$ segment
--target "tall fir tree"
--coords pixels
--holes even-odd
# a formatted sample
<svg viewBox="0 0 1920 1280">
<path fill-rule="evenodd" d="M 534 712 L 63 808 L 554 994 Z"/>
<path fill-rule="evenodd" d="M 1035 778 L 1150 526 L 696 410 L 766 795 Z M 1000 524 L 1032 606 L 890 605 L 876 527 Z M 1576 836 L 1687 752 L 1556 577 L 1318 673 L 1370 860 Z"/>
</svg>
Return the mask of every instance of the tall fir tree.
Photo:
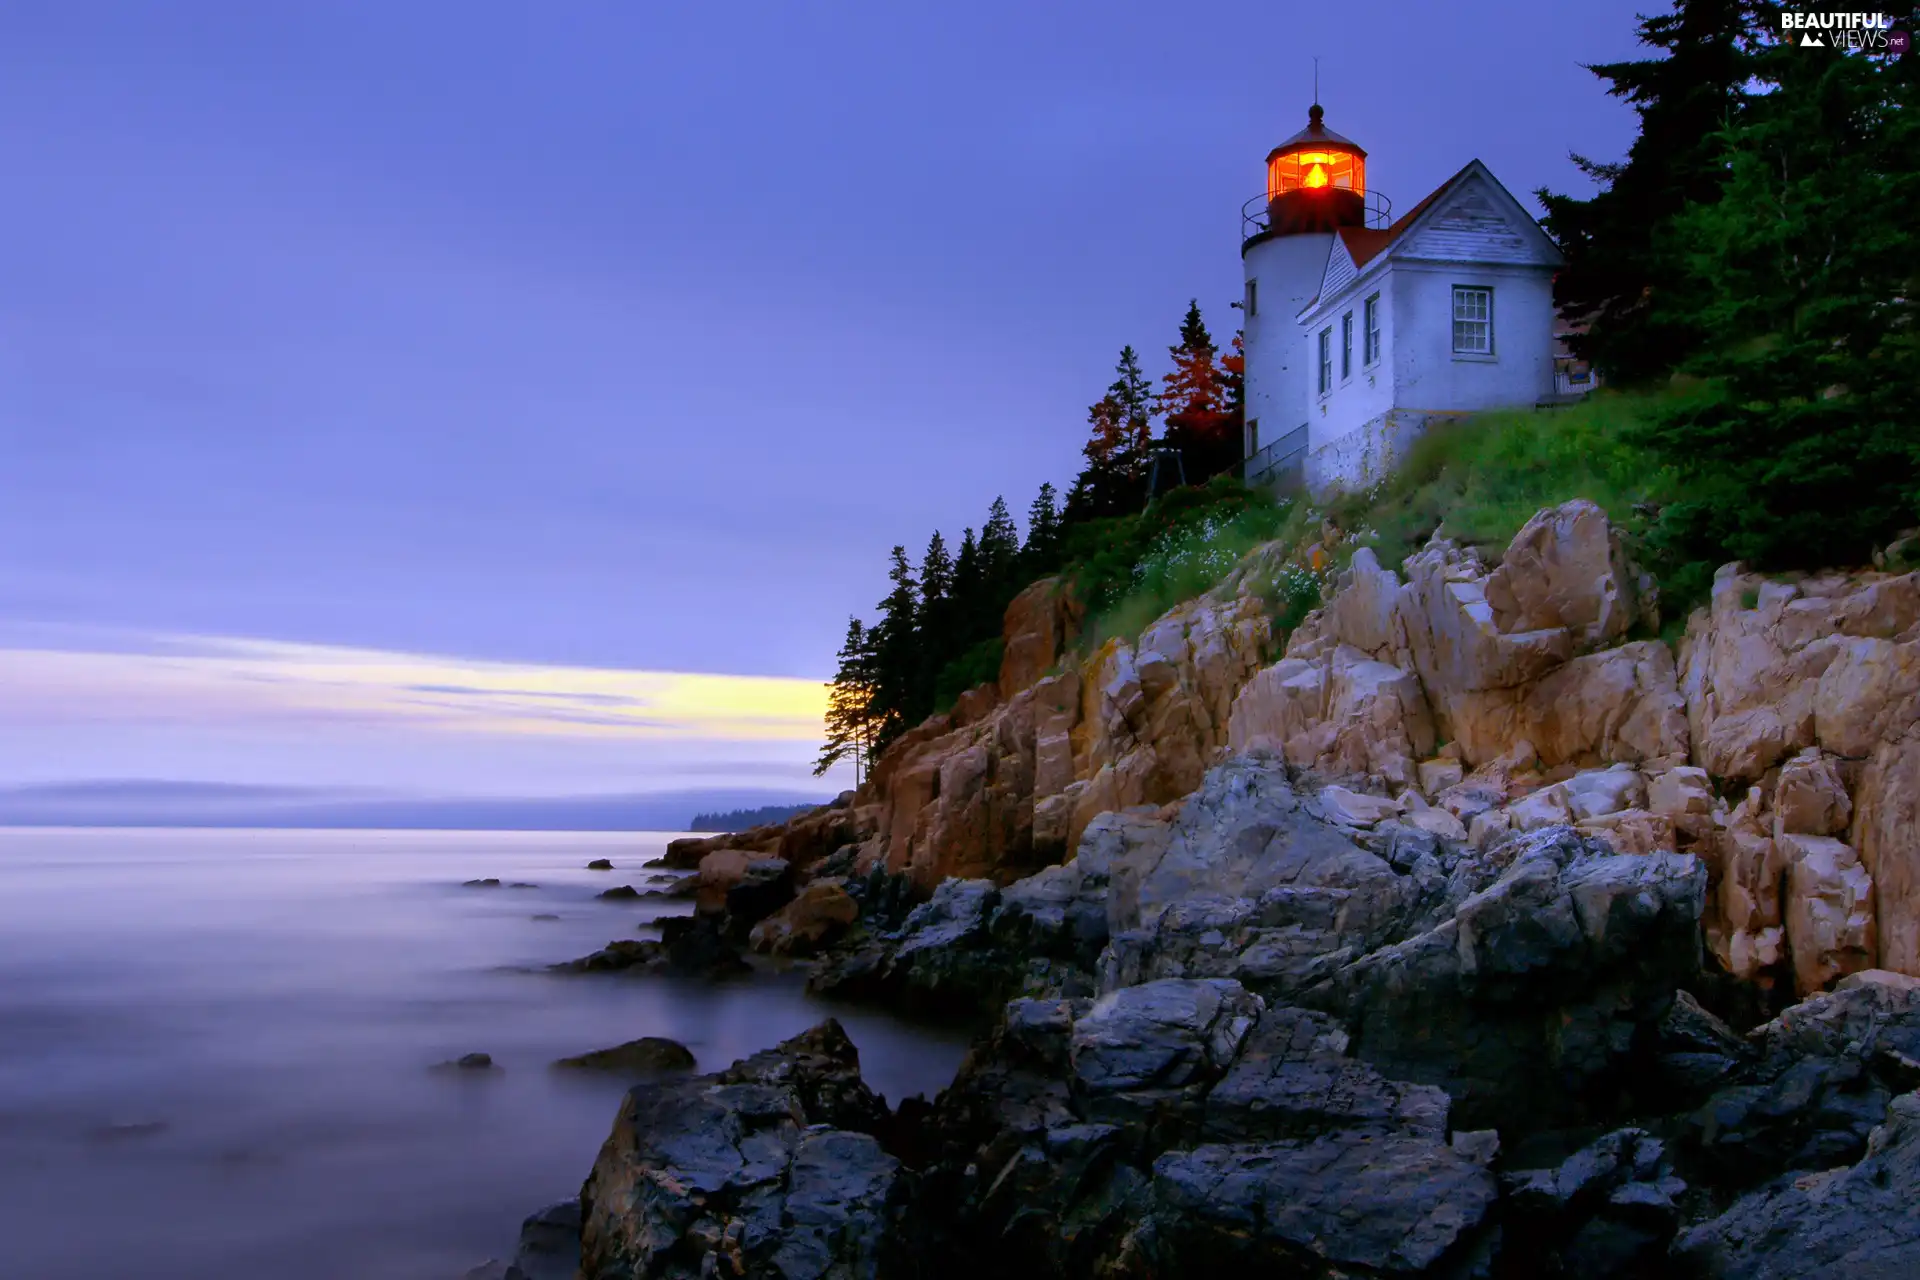
<svg viewBox="0 0 1920 1280">
<path fill-rule="evenodd" d="M 1003 498 L 997 496 L 991 505 L 988 517 L 982 528 L 979 544 L 983 582 L 987 585 L 987 594 L 983 602 L 984 612 L 993 615 L 990 620 L 983 618 L 977 620 L 980 636 L 999 634 L 1001 620 L 996 614 L 1020 584 L 1015 581 L 1020 572 L 1020 542 L 1019 531 Z"/>
<path fill-rule="evenodd" d="M 1138 354 L 1130 345 L 1123 347 L 1116 365 L 1115 376 L 1105 395 L 1088 408 L 1089 437 L 1082 451 L 1087 463 L 1069 491 L 1067 503 L 1068 522 L 1134 513 L 1144 506 L 1146 469 L 1151 447 L 1154 400 L 1151 383 L 1140 367 Z"/>
<path fill-rule="evenodd" d="M 1732 122 L 1745 101 L 1742 90 L 1752 72 L 1764 18 L 1778 7 L 1760 0 L 1674 0 L 1671 11 L 1640 18 L 1639 42 L 1661 56 L 1587 67 L 1639 113 L 1640 131 L 1623 162 L 1599 162 L 1576 154 L 1571 158 L 1600 189 L 1585 200 L 1541 189 L 1536 195 L 1547 212 L 1543 224 L 1567 257 L 1554 285 L 1560 314 L 1587 329 L 1569 344 L 1616 382 L 1628 383 L 1664 376 L 1709 340 L 1687 309 L 1661 305 L 1660 294 L 1685 278 L 1681 249 L 1668 232 L 1669 221 L 1684 210 L 1718 201 L 1724 176 L 1716 136 Z"/>
<path fill-rule="evenodd" d="M 891 589 L 879 604 L 880 614 L 871 639 L 874 704 L 879 714 L 873 750 L 880 751 L 910 725 L 918 674 L 918 593 L 913 571 L 903 546 L 897 545 L 891 549 L 888 577 Z"/>
<path fill-rule="evenodd" d="M 936 530 L 931 536 L 919 568 L 920 602 L 918 616 L 919 663 L 913 704 L 909 711 L 909 719 L 916 722 L 932 711 L 939 671 L 957 652 L 956 604 L 953 594 L 954 566 L 941 533 Z"/>
<path fill-rule="evenodd" d="M 1169 348 L 1173 368 L 1164 376 L 1156 404 L 1165 422 L 1164 437 L 1166 445 L 1180 453 L 1187 482 L 1197 484 L 1240 461 L 1240 441 L 1231 430 L 1232 416 L 1229 391 L 1218 363 L 1219 352 L 1193 299 L 1180 325 L 1179 341 Z"/>
<path fill-rule="evenodd" d="M 871 638 L 857 617 L 850 617 L 844 642 L 839 652 L 835 676 L 830 685 L 825 721 L 826 741 L 812 771 L 816 777 L 845 760 L 854 766 L 856 787 L 860 785 L 871 759 L 876 732 Z"/>
<path fill-rule="evenodd" d="M 954 604 L 955 626 L 949 656 L 956 656 L 972 643 L 974 630 L 972 620 L 981 610 L 984 587 L 980 551 L 974 530 L 970 527 L 964 530 L 961 546 L 954 559 L 953 582 L 951 593 Z"/>
<path fill-rule="evenodd" d="M 1670 311 L 1656 319 L 1713 335 L 1690 369 L 1707 379 L 1708 394 L 1684 398 L 1659 411 L 1641 438 L 1681 471 L 1690 495 L 1663 516 L 1664 531 L 1697 558 L 1702 576 L 1722 559 L 1739 558 L 1767 568 L 1863 563 L 1875 545 L 1920 518 L 1920 315 L 1916 315 L 1916 267 L 1920 259 L 1920 166 L 1920 70 L 1904 59 L 1810 50 L 1779 41 L 1755 59 L 1752 95 L 1717 139 L 1725 187 L 1719 200 L 1692 206 L 1674 221 L 1673 234 L 1691 290 L 1669 292 Z M 1920 7 L 1908 3 L 1898 17 L 1912 21 Z"/>
<path fill-rule="evenodd" d="M 1056 490 L 1051 482 L 1042 484 L 1028 511 L 1026 540 L 1021 552 L 1024 571 L 1027 576 L 1036 577 L 1052 572 L 1059 567 L 1063 538 Z"/>
</svg>

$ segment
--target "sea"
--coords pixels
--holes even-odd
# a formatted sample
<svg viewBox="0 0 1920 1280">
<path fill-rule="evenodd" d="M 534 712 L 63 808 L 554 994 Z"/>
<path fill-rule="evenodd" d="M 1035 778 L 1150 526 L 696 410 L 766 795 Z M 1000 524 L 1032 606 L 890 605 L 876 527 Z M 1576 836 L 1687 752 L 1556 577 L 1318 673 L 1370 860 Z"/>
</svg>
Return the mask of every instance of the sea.
<svg viewBox="0 0 1920 1280">
<path fill-rule="evenodd" d="M 710 1071 L 835 1015 L 859 1046 L 865 1079 L 892 1102 L 944 1087 L 966 1049 L 964 1028 L 907 1023 L 810 998 L 798 968 L 717 984 L 650 976 L 552 974 L 544 967 L 648 931 L 648 922 L 684 903 L 599 901 L 605 888 L 659 883 L 641 864 L 661 854 L 670 834 L 125 829 L 0 829 L 0 1280 L 229 1280 L 454 1280 L 488 1259 L 509 1257 L 523 1216 L 579 1191 L 630 1081 L 552 1069 L 552 1060 L 653 1034 L 682 1041 Z M 493 1071 L 435 1069 L 467 1053 L 491 1054 Z M 613 861 L 613 873 L 584 869 L 596 857 Z"/>
</svg>

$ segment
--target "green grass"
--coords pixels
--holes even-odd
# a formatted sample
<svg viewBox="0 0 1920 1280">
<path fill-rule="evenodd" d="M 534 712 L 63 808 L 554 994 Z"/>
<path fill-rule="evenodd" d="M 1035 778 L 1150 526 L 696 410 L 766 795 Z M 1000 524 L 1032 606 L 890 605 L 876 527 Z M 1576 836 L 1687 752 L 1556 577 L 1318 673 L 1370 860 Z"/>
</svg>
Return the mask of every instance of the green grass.
<svg viewBox="0 0 1920 1280">
<path fill-rule="evenodd" d="M 1132 641 L 1153 620 L 1178 605 L 1203 594 L 1223 579 L 1249 550 L 1305 528 L 1303 504 L 1281 502 L 1223 476 L 1205 485 L 1167 493 L 1137 516 L 1095 522 L 1074 530 L 1069 574 L 1091 620 L 1083 630 L 1082 645 L 1088 650 L 1115 636 Z M 1273 583 L 1275 594 L 1297 601 L 1301 588 L 1292 583 L 1290 595 Z"/>
<path fill-rule="evenodd" d="M 1414 445 L 1400 470 L 1385 483 L 1363 493 L 1343 495 L 1329 504 L 1329 515 L 1343 528 L 1361 531 L 1360 544 L 1373 546 L 1383 563 L 1396 567 L 1437 531 L 1495 556 L 1537 510 L 1576 498 L 1591 499 L 1623 530 L 1643 533 L 1658 507 L 1678 496 L 1678 478 L 1628 438 L 1650 406 L 1647 395 L 1600 392 L 1582 403 L 1558 409 L 1490 412 L 1433 428 Z"/>
</svg>

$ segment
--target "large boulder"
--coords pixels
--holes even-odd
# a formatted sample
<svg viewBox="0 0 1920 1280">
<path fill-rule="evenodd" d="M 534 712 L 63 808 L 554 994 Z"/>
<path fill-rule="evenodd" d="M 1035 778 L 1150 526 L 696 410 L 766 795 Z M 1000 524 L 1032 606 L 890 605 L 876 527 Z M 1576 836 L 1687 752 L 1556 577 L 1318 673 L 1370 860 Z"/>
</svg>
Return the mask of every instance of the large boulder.
<svg viewBox="0 0 1920 1280">
<path fill-rule="evenodd" d="M 1723 1214 L 1690 1230 L 1676 1244 L 1674 1252 L 1693 1274 L 1713 1280 L 1906 1280 L 1920 1271 L 1920 1094 L 1906 1093 L 1891 1102 L 1885 1123 L 1873 1130 L 1857 1163 L 1817 1173 L 1786 1177 L 1737 1201 Z"/>
<path fill-rule="evenodd" d="M 859 1078 L 857 1050 L 832 1020 L 712 1076 L 637 1086 L 629 1094 L 582 1190 L 581 1273 L 588 1277 L 676 1277 L 715 1274 L 763 1277 L 876 1277 L 887 1274 L 891 1252 L 910 1247 L 902 1231 L 911 1179 L 873 1135 L 886 1127 L 887 1110 Z"/>
</svg>

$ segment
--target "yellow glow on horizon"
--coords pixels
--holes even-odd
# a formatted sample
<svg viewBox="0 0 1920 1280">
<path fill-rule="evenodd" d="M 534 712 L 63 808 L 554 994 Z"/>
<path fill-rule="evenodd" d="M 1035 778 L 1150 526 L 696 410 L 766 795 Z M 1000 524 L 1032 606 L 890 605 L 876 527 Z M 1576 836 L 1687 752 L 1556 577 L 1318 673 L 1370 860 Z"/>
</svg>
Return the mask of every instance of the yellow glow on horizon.
<svg viewBox="0 0 1920 1280">
<path fill-rule="evenodd" d="M 173 637 L 136 652 L 25 648 L 0 650 L 0 719 L 11 709 L 56 710 L 66 719 L 210 723 L 267 722 L 391 724 L 466 734 L 754 740 L 819 740 L 828 692 L 823 681 L 780 677 L 545 665 L 236 638 Z"/>
</svg>

